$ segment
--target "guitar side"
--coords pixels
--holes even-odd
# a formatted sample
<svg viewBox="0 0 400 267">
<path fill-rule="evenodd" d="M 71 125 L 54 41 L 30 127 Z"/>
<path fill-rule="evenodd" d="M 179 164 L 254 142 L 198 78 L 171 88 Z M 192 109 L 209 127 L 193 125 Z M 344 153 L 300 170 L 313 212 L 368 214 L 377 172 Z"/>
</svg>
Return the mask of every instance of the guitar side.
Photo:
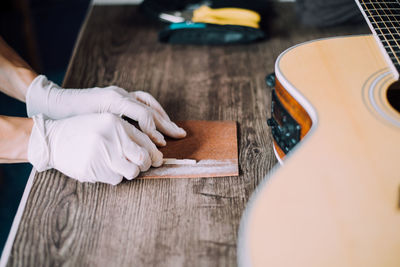
<svg viewBox="0 0 400 267">
<path fill-rule="evenodd" d="M 400 163 L 398 155 L 400 148 L 400 114 L 389 105 L 386 96 L 386 89 L 395 81 L 373 37 L 369 36 L 356 36 L 313 41 L 288 50 L 277 59 L 275 72 L 278 80 L 287 91 L 307 112 L 313 124 L 307 134 L 285 158 L 284 166 L 274 170 L 272 175 L 260 186 L 250 202 L 242 220 L 239 236 L 239 265 L 247 266 L 400 266 Z"/>
</svg>

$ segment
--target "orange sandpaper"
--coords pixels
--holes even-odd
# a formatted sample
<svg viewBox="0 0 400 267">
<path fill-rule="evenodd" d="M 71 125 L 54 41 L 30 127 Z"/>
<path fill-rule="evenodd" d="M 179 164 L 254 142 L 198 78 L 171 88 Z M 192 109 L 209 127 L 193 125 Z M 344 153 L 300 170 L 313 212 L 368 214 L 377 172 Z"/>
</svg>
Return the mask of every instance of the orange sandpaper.
<svg viewBox="0 0 400 267">
<path fill-rule="evenodd" d="M 186 130 L 187 134 L 185 138 L 176 140 L 167 138 L 167 145 L 159 149 L 164 154 L 164 159 L 171 159 L 184 160 L 189 160 L 189 163 L 185 162 L 182 164 L 166 164 L 157 168 L 151 168 L 146 172 L 142 173 L 139 178 L 189 178 L 210 177 L 239 176 L 238 163 L 237 133 L 236 122 L 232 121 L 199 121 L 192 120 L 188 121 L 179 121 L 175 123 Z"/>
</svg>

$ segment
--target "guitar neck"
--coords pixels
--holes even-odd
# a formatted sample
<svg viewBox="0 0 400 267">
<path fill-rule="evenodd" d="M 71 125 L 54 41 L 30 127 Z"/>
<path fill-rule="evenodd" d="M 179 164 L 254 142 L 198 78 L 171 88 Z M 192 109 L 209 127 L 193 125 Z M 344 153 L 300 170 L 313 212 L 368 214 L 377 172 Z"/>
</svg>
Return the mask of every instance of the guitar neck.
<svg viewBox="0 0 400 267">
<path fill-rule="evenodd" d="M 379 45 L 384 56 L 394 75 L 395 79 L 399 80 L 400 66 L 400 3 L 395 0 L 356 0 L 357 3 Z"/>
</svg>

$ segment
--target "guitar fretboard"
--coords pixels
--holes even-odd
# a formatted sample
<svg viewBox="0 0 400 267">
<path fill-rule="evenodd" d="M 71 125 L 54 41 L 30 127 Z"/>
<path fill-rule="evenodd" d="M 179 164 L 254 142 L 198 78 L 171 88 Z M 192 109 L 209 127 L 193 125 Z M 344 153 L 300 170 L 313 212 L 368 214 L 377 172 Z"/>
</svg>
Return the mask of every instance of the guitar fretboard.
<svg viewBox="0 0 400 267">
<path fill-rule="evenodd" d="M 396 79 L 399 79 L 400 67 L 400 2 L 392 0 L 356 0 L 373 33 L 377 38 L 387 61 L 392 68 Z"/>
</svg>

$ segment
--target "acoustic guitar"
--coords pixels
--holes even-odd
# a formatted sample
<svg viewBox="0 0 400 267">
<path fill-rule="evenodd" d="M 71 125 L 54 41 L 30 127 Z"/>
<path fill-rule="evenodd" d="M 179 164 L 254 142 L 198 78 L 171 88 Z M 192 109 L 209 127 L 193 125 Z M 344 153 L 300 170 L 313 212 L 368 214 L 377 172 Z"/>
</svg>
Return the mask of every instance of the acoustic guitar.
<svg viewBox="0 0 400 267">
<path fill-rule="evenodd" d="M 398 1 L 374 0 L 359 0 L 358 4 L 372 31 L 372 35 L 331 38 L 308 42 L 288 49 L 279 56 L 275 64 L 276 86 L 273 92 L 272 117 L 269 121 L 274 139 L 274 149 L 283 166 L 276 167 L 256 190 L 247 207 L 242 219 L 239 232 L 238 261 L 240 266 L 325 266 L 372 266 L 381 267 L 400 266 L 400 87 L 398 82 L 400 67 L 400 5 Z"/>
</svg>

